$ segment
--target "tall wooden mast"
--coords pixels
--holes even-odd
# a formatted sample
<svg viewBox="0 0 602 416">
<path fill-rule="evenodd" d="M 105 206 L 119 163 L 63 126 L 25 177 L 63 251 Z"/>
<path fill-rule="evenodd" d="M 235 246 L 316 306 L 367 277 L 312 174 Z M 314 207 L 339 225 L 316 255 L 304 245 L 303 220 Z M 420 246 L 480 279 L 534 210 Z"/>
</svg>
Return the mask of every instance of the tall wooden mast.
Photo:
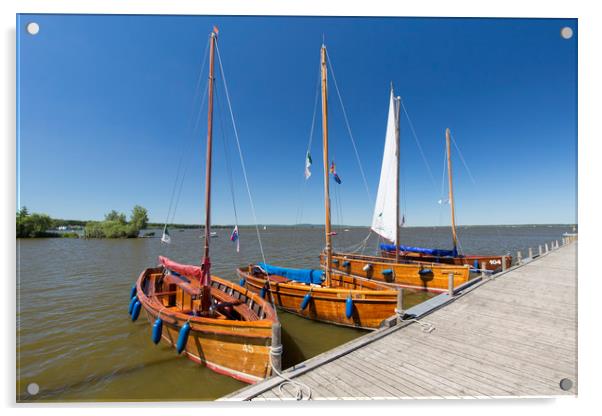
<svg viewBox="0 0 602 416">
<path fill-rule="evenodd" d="M 205 186 L 205 228 L 204 251 L 202 263 L 202 275 L 201 282 L 204 284 L 201 295 L 201 311 L 204 312 L 208 310 L 211 303 L 209 286 L 211 277 L 210 272 L 211 265 L 209 252 L 210 246 L 211 222 L 211 185 L 212 163 L 212 147 L 213 115 L 214 75 L 214 55 L 217 32 L 216 27 L 210 36 L 209 76 L 208 85 L 208 113 L 207 136 L 206 159 Z"/>
<path fill-rule="evenodd" d="M 327 96 L 327 79 L 326 48 L 324 43 L 321 48 L 321 81 L 322 103 L 323 144 L 324 189 L 325 213 L 325 232 L 326 244 L 325 248 L 326 260 L 326 266 L 325 270 L 326 280 L 326 285 L 330 287 L 331 279 L 332 249 L 331 238 L 330 208 L 329 185 L 329 166 L 328 143 L 328 119 Z"/>
<path fill-rule="evenodd" d="M 393 96 L 393 101 L 395 108 L 395 138 L 396 170 L 396 218 L 395 257 L 396 264 L 400 261 L 399 254 L 400 228 L 400 193 L 399 191 L 400 179 L 400 107 L 399 102 L 400 98 L 394 96 L 393 85 L 391 82 L 391 93 Z"/>
<path fill-rule="evenodd" d="M 446 143 L 447 159 L 448 175 L 449 195 L 449 199 L 451 210 L 451 223 L 453 243 L 453 251 L 455 256 L 457 253 L 457 238 L 455 222 L 455 217 L 454 204 L 453 191 L 452 168 L 451 156 L 450 139 L 451 134 L 449 128 L 446 128 Z"/>
</svg>

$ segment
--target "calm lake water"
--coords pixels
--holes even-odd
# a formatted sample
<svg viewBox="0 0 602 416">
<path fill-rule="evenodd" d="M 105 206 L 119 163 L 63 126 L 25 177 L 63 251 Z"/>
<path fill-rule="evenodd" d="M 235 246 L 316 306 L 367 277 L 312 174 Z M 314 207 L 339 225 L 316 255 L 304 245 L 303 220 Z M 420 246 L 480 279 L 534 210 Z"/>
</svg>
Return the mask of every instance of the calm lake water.
<svg viewBox="0 0 602 416">
<path fill-rule="evenodd" d="M 199 263 L 202 249 L 201 230 L 171 230 L 172 243 L 164 246 L 158 238 L 127 240 L 40 239 L 17 239 L 17 399 L 21 401 L 53 401 L 212 400 L 245 386 L 245 384 L 213 372 L 177 355 L 173 349 L 162 343 L 156 347 L 150 340 L 150 326 L 144 318 L 132 323 L 127 312 L 131 285 L 143 269 L 156 264 L 158 255 L 166 255 L 179 262 Z M 562 238 L 562 233 L 572 231 L 572 226 L 548 226 L 460 227 L 458 231 L 463 250 L 468 254 L 516 254 L 517 249 L 527 254 L 527 248 Z M 290 366 L 364 334 L 363 331 L 322 324 L 279 312 L 283 327 L 284 367 Z M 318 267 L 318 255 L 324 244 L 322 228 L 271 227 L 261 232 L 267 262 L 285 266 L 300 267 Z M 218 238 L 211 238 L 213 274 L 236 281 L 235 268 L 261 259 L 254 228 L 241 228 L 241 253 L 236 253 L 235 246 L 229 239 L 230 230 L 218 229 Z M 448 227 L 403 228 L 402 235 L 405 244 L 449 248 L 451 239 Z M 367 228 L 351 228 L 348 232 L 337 229 L 338 235 L 333 237 L 335 248 L 345 248 L 358 243 L 369 234 Z M 406 293 L 405 306 L 418 303 L 430 297 L 425 293 Z M 366 254 L 373 254 L 379 242 L 372 236 L 366 244 Z M 30 382 L 39 385 L 39 393 L 33 396 L 26 391 Z"/>
</svg>

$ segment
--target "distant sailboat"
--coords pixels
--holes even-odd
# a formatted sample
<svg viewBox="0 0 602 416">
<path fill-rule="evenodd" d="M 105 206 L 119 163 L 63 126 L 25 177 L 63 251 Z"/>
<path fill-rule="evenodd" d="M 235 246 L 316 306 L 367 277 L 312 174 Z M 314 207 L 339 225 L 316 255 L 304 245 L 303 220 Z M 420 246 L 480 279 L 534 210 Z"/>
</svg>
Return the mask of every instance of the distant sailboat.
<svg viewBox="0 0 602 416">
<path fill-rule="evenodd" d="M 271 304 L 258 295 L 229 281 L 210 274 L 211 263 L 210 256 L 211 219 L 210 215 L 211 201 L 213 96 L 214 86 L 214 52 L 217 40 L 217 32 L 215 28 L 210 39 L 208 123 L 206 164 L 205 215 L 205 235 L 203 260 L 201 266 L 180 264 L 160 255 L 158 266 L 145 269 L 140 275 L 132 289 L 129 311 L 133 321 L 137 320 L 142 309 L 152 327 L 152 341 L 157 344 L 162 340 L 174 347 L 179 354 L 183 352 L 188 358 L 215 371 L 248 383 L 253 383 L 270 376 L 272 372 L 271 359 L 271 343 L 274 332 L 279 339 L 279 325 L 277 315 Z"/>
</svg>

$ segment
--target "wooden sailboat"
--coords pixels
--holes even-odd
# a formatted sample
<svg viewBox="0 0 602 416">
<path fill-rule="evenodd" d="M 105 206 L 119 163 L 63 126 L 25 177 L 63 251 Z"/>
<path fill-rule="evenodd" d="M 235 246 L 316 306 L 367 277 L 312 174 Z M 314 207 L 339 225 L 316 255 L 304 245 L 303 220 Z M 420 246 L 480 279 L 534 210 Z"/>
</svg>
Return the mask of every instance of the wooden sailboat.
<svg viewBox="0 0 602 416">
<path fill-rule="evenodd" d="M 442 291 L 448 289 L 449 274 L 453 274 L 455 286 L 465 283 L 470 278 L 470 267 L 462 265 L 450 265 L 404 258 L 400 256 L 372 256 L 338 252 L 332 254 L 332 268 L 338 274 L 362 277 L 405 287 L 424 289 L 431 291 Z M 398 242 L 400 237 L 399 188 L 399 112 L 400 98 L 395 96 L 391 86 L 389 110 L 384 152 L 377 198 L 373 215 L 372 230 L 388 241 Z M 321 256 L 321 263 L 326 264 L 328 255 L 324 252 Z"/>
<path fill-rule="evenodd" d="M 210 39 L 208 122 L 206 161 L 205 222 L 204 254 L 201 266 L 179 264 L 164 257 L 159 257 L 159 266 L 145 269 L 140 275 L 131 293 L 130 310 L 132 320 L 136 320 L 142 309 L 152 327 L 152 341 L 157 344 L 161 340 L 175 347 L 178 353 L 182 352 L 190 359 L 218 372 L 251 384 L 271 375 L 272 369 L 270 362 L 270 348 L 274 336 L 279 342 L 280 326 L 275 311 L 269 303 L 259 296 L 231 282 L 210 274 L 211 197 L 212 148 L 214 69 L 214 50 L 216 46 L 217 34 L 215 28 Z"/>
<path fill-rule="evenodd" d="M 319 270 L 304 270 L 280 268 L 261 263 L 238 269 L 238 273 L 241 278 L 241 283 L 262 297 L 268 296 L 272 298 L 275 305 L 287 311 L 310 319 L 340 325 L 368 329 L 375 329 L 387 318 L 394 314 L 398 292 L 383 284 L 351 276 L 344 276 L 332 272 L 332 255 L 329 183 L 327 79 L 326 47 L 322 44 L 321 53 L 321 77 L 324 183 L 326 258 L 323 272 Z"/>
<path fill-rule="evenodd" d="M 446 128 L 446 147 L 448 178 L 449 198 L 451 218 L 452 241 L 453 245 L 452 250 L 433 249 L 398 245 L 399 250 L 395 250 L 395 245 L 385 245 L 381 246 L 383 255 L 389 258 L 394 258 L 408 260 L 416 260 L 441 263 L 453 265 L 469 265 L 477 269 L 483 269 L 493 271 L 498 271 L 511 266 L 512 258 L 510 255 L 505 256 L 493 255 L 462 255 L 458 253 L 457 246 L 457 236 L 455 222 L 454 197 L 453 192 L 452 167 L 450 139 L 451 136 L 450 129 Z M 503 268 L 503 261 L 505 264 Z"/>
</svg>

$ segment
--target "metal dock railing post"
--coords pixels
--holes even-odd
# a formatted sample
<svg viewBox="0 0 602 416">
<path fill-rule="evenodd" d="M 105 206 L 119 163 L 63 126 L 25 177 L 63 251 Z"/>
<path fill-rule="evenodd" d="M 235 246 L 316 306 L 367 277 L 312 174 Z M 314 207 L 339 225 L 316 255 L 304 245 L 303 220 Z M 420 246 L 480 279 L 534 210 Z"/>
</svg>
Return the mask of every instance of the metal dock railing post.
<svg viewBox="0 0 602 416">
<path fill-rule="evenodd" d="M 532 259 L 533 257 L 533 250 L 530 246 L 528 250 L 529 256 L 529 258 Z"/>
<path fill-rule="evenodd" d="M 454 295 L 454 275 L 453 273 L 449 273 L 448 276 L 448 293 L 449 297 L 453 297 Z"/>
<path fill-rule="evenodd" d="M 522 262 L 522 255 L 520 251 L 517 251 L 517 263 L 519 266 Z"/>
</svg>

